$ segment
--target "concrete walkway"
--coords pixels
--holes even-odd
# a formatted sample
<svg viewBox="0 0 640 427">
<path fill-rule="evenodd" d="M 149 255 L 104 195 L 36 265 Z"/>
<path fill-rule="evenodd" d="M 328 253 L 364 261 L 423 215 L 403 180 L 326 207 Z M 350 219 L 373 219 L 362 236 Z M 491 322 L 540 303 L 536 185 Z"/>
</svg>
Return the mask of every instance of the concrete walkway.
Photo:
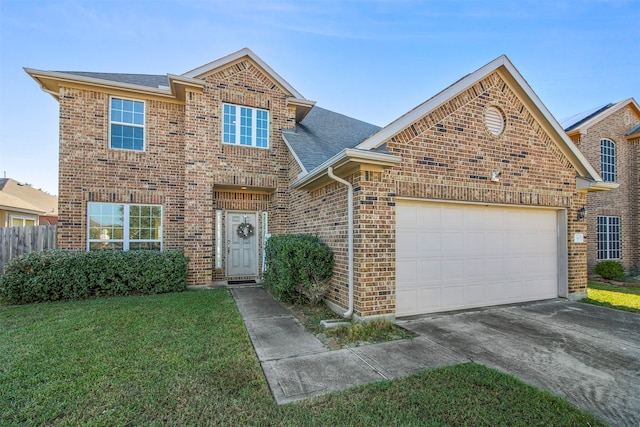
<svg viewBox="0 0 640 427">
<path fill-rule="evenodd" d="M 413 339 L 337 350 L 330 350 L 313 335 L 307 332 L 295 317 L 260 286 L 231 287 L 231 292 L 237 304 L 272 392 L 278 404 L 282 404 L 305 399 L 363 384 L 406 376 L 428 368 L 447 366 L 470 361 L 442 346 L 422 337 Z"/>
<path fill-rule="evenodd" d="M 367 383 L 406 376 L 422 370 L 473 361 L 514 375 L 529 384 L 557 395 L 613 426 L 640 426 L 640 315 L 581 303 L 558 300 L 428 316 L 418 319 L 399 322 L 404 327 L 418 334 L 414 339 L 336 350 L 330 350 L 311 334 L 279 303 L 260 287 L 232 287 L 232 293 L 240 310 L 273 395 L 280 405 Z"/>
</svg>

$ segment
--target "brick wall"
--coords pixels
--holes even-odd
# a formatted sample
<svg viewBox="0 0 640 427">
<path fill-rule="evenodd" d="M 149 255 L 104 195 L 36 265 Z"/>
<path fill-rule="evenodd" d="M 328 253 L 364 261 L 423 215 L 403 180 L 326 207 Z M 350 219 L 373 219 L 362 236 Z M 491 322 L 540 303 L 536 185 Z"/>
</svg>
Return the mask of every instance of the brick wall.
<svg viewBox="0 0 640 427">
<path fill-rule="evenodd" d="M 616 144 L 616 162 L 618 188 L 610 191 L 589 193 L 587 205 L 587 215 L 588 267 L 590 272 L 599 261 L 597 257 L 597 216 L 619 216 L 621 223 L 621 244 L 622 248 L 620 261 L 627 271 L 639 270 L 640 266 L 639 256 L 640 246 L 638 239 L 638 211 L 640 207 L 638 203 L 638 142 L 626 140 L 625 134 L 637 123 L 637 118 L 630 121 L 629 117 L 636 117 L 629 106 L 614 113 L 588 128 L 585 134 L 574 137 L 574 142 L 597 171 L 601 174 L 600 141 L 605 138 L 609 139 Z"/>
<path fill-rule="evenodd" d="M 85 250 L 87 246 L 87 202 L 138 203 L 163 204 L 164 247 L 169 249 L 182 247 L 184 236 L 183 216 L 184 212 L 184 152 L 182 138 L 184 114 L 184 106 L 174 103 L 146 98 L 147 120 L 146 150 L 142 152 L 108 149 L 109 95 L 102 92 L 62 87 L 60 94 L 59 216 L 58 229 L 58 244 L 60 248 Z"/>
<path fill-rule="evenodd" d="M 293 127 L 295 120 L 295 111 L 286 105 L 286 93 L 251 61 L 242 59 L 205 77 L 205 86 L 203 92 L 187 91 L 185 104 L 131 94 L 119 96 L 146 101 L 146 151 L 142 152 L 109 149 L 108 133 L 109 123 L 109 94 L 103 91 L 62 87 L 60 95 L 60 215 L 59 244 L 61 248 L 86 249 L 87 202 L 151 203 L 164 205 L 163 242 L 165 248 L 184 248 L 189 259 L 189 284 L 207 284 L 225 277 L 224 269 L 214 270 L 215 209 L 265 211 L 269 213 L 269 231 L 276 235 L 287 231 L 288 182 L 288 152 L 279 129 Z M 222 102 L 231 103 L 270 110 L 269 150 L 221 144 Z M 215 186 L 223 186 L 224 191 L 217 191 Z M 262 239 L 258 224 L 257 239 Z"/>
</svg>

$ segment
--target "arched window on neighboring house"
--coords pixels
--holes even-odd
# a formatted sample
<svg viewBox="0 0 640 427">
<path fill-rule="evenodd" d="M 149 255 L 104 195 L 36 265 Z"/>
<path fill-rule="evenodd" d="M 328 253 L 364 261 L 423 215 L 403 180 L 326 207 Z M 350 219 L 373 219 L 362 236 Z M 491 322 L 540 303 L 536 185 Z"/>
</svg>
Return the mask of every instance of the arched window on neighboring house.
<svg viewBox="0 0 640 427">
<path fill-rule="evenodd" d="M 616 161 L 616 144 L 612 141 L 608 139 L 601 139 L 600 152 L 601 150 L 601 173 L 602 177 L 605 182 L 617 182 Z"/>
</svg>

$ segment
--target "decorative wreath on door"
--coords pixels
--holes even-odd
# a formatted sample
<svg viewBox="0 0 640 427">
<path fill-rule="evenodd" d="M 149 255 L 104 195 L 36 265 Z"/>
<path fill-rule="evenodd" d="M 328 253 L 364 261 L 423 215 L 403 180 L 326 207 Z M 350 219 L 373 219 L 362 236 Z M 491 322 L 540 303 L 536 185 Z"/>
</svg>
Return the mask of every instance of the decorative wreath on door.
<svg viewBox="0 0 640 427">
<path fill-rule="evenodd" d="M 247 222 L 243 222 L 238 226 L 237 231 L 238 236 L 244 239 L 246 239 L 254 235 L 254 226 Z"/>
</svg>

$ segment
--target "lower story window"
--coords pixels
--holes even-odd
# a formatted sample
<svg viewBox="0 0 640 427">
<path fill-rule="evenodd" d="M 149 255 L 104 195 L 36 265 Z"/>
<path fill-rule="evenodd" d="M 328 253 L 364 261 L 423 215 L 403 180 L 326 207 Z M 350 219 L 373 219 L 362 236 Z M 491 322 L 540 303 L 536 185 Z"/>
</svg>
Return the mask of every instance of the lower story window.
<svg viewBox="0 0 640 427">
<path fill-rule="evenodd" d="M 613 216 L 597 216 L 597 257 L 602 260 L 615 259 L 620 259 L 620 218 Z"/>
<path fill-rule="evenodd" d="M 157 205 L 122 204 L 103 203 L 88 203 L 88 250 L 162 250 L 162 207 Z"/>
</svg>

